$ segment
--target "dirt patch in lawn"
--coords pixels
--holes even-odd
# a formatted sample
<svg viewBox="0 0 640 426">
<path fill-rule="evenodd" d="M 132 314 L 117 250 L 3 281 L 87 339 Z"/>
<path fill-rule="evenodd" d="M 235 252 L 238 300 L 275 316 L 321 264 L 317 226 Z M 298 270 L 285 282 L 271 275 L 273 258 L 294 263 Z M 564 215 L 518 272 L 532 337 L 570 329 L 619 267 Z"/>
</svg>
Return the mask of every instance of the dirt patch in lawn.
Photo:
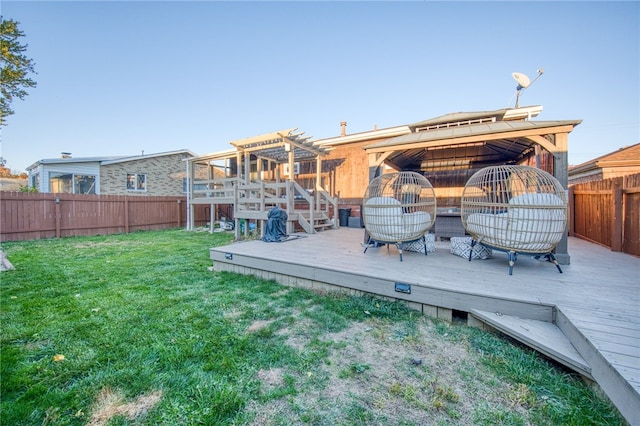
<svg viewBox="0 0 640 426">
<path fill-rule="evenodd" d="M 133 420 L 144 415 L 158 403 L 162 397 L 162 392 L 158 391 L 142 395 L 132 402 L 124 402 L 124 397 L 119 393 L 109 388 L 103 388 L 98 394 L 95 401 L 91 418 L 87 426 L 102 426 L 107 424 L 113 417 L 120 416 L 124 416 L 129 420 Z"/>
<path fill-rule="evenodd" d="M 373 320 L 354 323 L 341 332 L 326 334 L 323 339 L 331 343 L 332 349 L 327 361 L 318 369 L 296 372 L 281 369 L 260 372 L 258 376 L 266 388 L 280 387 L 283 375 L 295 375 L 297 392 L 286 402 L 280 399 L 247 407 L 254 415 L 253 425 L 280 424 L 284 422 L 299 423 L 301 419 L 322 419 L 322 424 L 335 424 L 353 421 L 360 424 L 445 424 L 474 425 L 488 413 L 504 410 L 527 418 L 527 407 L 518 396 L 528 389 L 515 389 L 509 384 L 503 382 L 480 363 L 469 348 L 459 340 L 450 338 L 427 319 L 417 321 L 410 326 L 405 323 L 397 324 Z M 289 345 L 299 350 L 311 343 L 294 326 L 286 331 Z M 353 419 L 344 419 L 345 415 L 354 415 Z M 478 408 L 486 406 L 486 413 Z"/>
<path fill-rule="evenodd" d="M 255 332 L 266 327 L 274 321 L 255 320 L 249 327 L 248 326 L 247 332 L 252 333 L 250 332 Z"/>
</svg>

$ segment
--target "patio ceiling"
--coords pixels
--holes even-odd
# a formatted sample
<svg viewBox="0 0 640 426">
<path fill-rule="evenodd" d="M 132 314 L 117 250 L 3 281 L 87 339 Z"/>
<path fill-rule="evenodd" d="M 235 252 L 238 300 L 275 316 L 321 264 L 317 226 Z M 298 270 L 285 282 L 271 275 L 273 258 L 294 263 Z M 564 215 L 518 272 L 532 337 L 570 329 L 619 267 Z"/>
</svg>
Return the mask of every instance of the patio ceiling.
<svg viewBox="0 0 640 426">
<path fill-rule="evenodd" d="M 433 171 L 478 168 L 493 164 L 513 164 L 519 162 L 531 154 L 537 144 L 553 154 L 562 152 L 564 148 L 555 145 L 555 135 L 559 133 L 570 133 L 582 120 L 573 120 L 569 121 L 501 121 L 443 128 L 412 133 L 393 138 L 365 147 L 367 154 L 374 154 L 388 164 L 400 170 L 412 170 Z"/>
<path fill-rule="evenodd" d="M 315 160 L 318 156 L 323 157 L 329 152 L 326 149 L 315 145 L 311 142 L 309 142 L 310 136 L 303 136 L 304 132 L 295 133 L 296 127 L 258 136 L 237 140 L 230 143 L 240 152 L 253 154 L 258 157 L 271 160 L 277 163 L 284 163 L 288 162 L 289 152 L 293 151 L 295 161 Z"/>
</svg>

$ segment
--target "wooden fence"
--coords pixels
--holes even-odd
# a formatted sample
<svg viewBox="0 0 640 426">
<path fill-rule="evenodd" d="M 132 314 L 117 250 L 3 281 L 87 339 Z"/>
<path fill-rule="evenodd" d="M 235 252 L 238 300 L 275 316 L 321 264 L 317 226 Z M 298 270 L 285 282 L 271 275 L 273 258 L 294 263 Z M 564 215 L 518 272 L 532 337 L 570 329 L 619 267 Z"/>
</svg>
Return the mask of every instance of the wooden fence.
<svg viewBox="0 0 640 426">
<path fill-rule="evenodd" d="M 570 213 L 569 234 L 609 247 L 614 251 L 640 256 L 640 174 L 626 176 L 574 185 L 569 188 L 569 205 Z"/>
<path fill-rule="evenodd" d="M 73 236 L 124 233 L 145 230 L 161 229 L 185 226 L 187 215 L 186 197 L 119 196 L 8 192 L 0 192 L 0 241 L 11 241 Z M 195 222 L 197 226 L 209 221 L 209 205 L 194 206 Z"/>
<path fill-rule="evenodd" d="M 10 241 L 60 237 L 119 233 L 186 226 L 186 197 L 108 196 L 104 195 L 52 194 L 38 193 L 0 192 L 0 241 Z M 574 185 L 569 188 L 569 234 L 609 247 L 613 250 L 640 256 L 640 174 Z M 206 205 L 194 205 L 195 226 L 203 225 L 210 220 L 210 207 Z"/>
</svg>

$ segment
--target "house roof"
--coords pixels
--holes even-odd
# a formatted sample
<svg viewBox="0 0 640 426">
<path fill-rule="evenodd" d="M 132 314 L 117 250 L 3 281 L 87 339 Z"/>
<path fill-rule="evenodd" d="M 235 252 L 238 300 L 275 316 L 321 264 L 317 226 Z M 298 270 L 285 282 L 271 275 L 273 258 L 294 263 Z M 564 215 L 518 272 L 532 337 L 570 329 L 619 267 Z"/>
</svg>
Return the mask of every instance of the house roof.
<svg viewBox="0 0 640 426">
<path fill-rule="evenodd" d="M 606 167 L 619 167 L 640 166 L 640 143 L 634 145 L 623 147 L 619 149 L 575 166 L 570 167 L 569 172 L 570 175 L 575 175 L 586 172 L 599 170 Z"/>
<path fill-rule="evenodd" d="M 70 164 L 77 163 L 98 162 L 103 165 L 136 160 L 143 158 L 151 158 L 161 156 L 172 155 L 182 153 L 187 153 L 192 156 L 197 155 L 186 149 L 171 151 L 152 154 L 129 156 L 107 156 L 85 157 L 71 157 L 43 159 L 39 160 L 26 168 L 27 172 L 43 164 Z"/>
<path fill-rule="evenodd" d="M 385 161 L 401 169 L 439 170 L 460 168 L 481 167 L 485 165 L 499 163 L 516 163 L 533 151 L 536 143 L 545 144 L 549 150 L 552 144 L 541 136 L 556 133 L 569 133 L 582 120 L 566 120 L 564 121 L 499 121 L 439 128 L 410 133 L 370 145 L 364 148 L 369 153 L 386 153 Z M 423 127 L 424 121 L 421 125 L 416 127 Z"/>
<path fill-rule="evenodd" d="M 538 116 L 542 110 L 542 106 L 537 105 L 517 108 L 508 108 L 496 110 L 469 112 L 461 112 L 451 113 L 440 116 L 409 125 L 412 131 L 422 128 L 427 128 L 431 126 L 438 126 L 443 124 L 454 125 L 458 125 L 465 124 L 469 125 L 481 121 L 488 122 L 528 119 Z"/>
<path fill-rule="evenodd" d="M 173 155 L 185 153 L 192 157 L 198 156 L 191 151 L 187 149 L 183 149 L 181 150 L 171 151 L 151 154 L 137 155 L 134 156 L 120 157 L 112 159 L 108 159 L 101 162 L 101 164 L 105 165 L 124 162 L 133 161 L 143 159 Z"/>
</svg>

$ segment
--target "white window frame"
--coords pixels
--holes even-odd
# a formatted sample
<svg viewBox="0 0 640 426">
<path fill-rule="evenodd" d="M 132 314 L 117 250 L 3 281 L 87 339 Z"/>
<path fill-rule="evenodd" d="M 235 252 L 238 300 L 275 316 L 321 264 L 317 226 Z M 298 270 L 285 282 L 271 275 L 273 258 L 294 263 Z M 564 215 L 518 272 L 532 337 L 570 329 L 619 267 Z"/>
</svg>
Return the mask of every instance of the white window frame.
<svg viewBox="0 0 640 426">
<path fill-rule="evenodd" d="M 125 185 L 126 191 L 131 192 L 147 192 L 147 175 L 143 173 L 127 173 Z M 133 187 L 130 186 L 131 177 L 133 177 Z"/>
<path fill-rule="evenodd" d="M 71 173 L 54 171 L 50 171 L 48 174 L 49 181 L 48 182 L 49 188 L 49 192 L 53 192 L 52 179 L 58 179 L 64 176 L 70 176 L 70 188 L 71 192 L 66 192 L 64 193 L 80 194 L 84 194 L 79 192 L 78 191 L 78 184 L 77 180 L 81 177 L 93 177 L 93 192 L 84 195 L 93 195 L 97 194 L 96 185 L 98 179 L 96 175 L 91 174 Z"/>
<path fill-rule="evenodd" d="M 283 166 L 283 176 L 289 176 L 289 163 L 284 163 Z M 294 165 L 294 176 L 300 174 L 300 164 L 299 162 L 295 162 Z"/>
</svg>

